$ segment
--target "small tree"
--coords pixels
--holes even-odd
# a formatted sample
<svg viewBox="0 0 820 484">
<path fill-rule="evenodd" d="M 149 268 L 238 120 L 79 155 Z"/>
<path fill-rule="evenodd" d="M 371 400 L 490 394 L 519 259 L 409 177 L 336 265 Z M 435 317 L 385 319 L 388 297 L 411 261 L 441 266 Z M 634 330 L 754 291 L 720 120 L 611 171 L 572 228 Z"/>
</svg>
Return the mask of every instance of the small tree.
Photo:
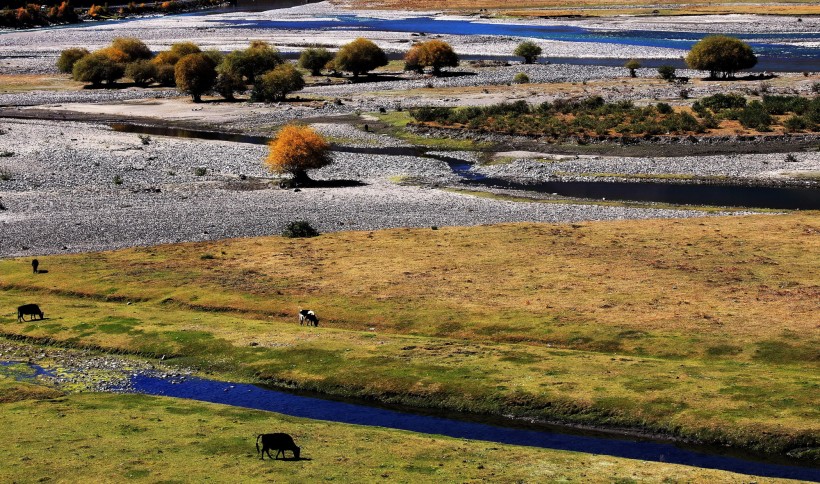
<svg viewBox="0 0 820 484">
<path fill-rule="evenodd" d="M 705 70 L 710 72 L 710 78 L 716 78 L 719 72 L 723 78 L 732 78 L 736 72 L 754 67 L 757 63 L 757 58 L 749 45 L 736 38 L 719 35 L 706 37 L 693 46 L 686 58 L 686 63 L 690 68 L 698 70 Z"/>
<path fill-rule="evenodd" d="M 188 55 L 193 54 L 201 53 L 202 52 L 199 46 L 192 42 L 187 41 L 183 42 L 175 43 L 171 45 L 170 52 L 174 53 L 180 59 Z"/>
<path fill-rule="evenodd" d="M 405 57 L 405 70 L 414 70 L 418 71 L 426 67 L 432 67 L 434 75 L 439 75 L 442 67 L 456 67 L 459 63 L 459 58 L 448 43 L 438 40 L 432 40 L 414 45 L 408 52 Z"/>
<path fill-rule="evenodd" d="M 125 76 L 132 79 L 136 85 L 145 87 L 157 78 L 157 66 L 149 61 L 142 59 L 128 64 L 125 69 Z"/>
<path fill-rule="evenodd" d="M 541 47 L 535 43 L 531 41 L 524 41 L 518 45 L 513 54 L 524 58 L 524 63 L 531 64 L 535 62 L 537 58 L 541 55 L 542 51 Z"/>
<path fill-rule="evenodd" d="M 265 161 L 266 165 L 275 173 L 288 173 L 292 174 L 294 181 L 300 184 L 307 184 L 311 181 L 307 174 L 307 170 L 321 168 L 331 163 L 331 159 L 329 153 L 330 147 L 325 138 L 307 126 L 287 125 L 280 130 L 276 137 L 269 142 L 269 153 Z"/>
<path fill-rule="evenodd" d="M 95 52 L 80 59 L 73 65 L 72 74 L 74 79 L 81 82 L 89 82 L 94 86 L 99 86 L 104 82 L 110 85 L 122 77 L 124 73 L 124 69 L 122 65 L 114 61 L 109 57 L 103 53 Z"/>
<path fill-rule="evenodd" d="M 424 73 L 424 67 L 421 62 L 421 50 L 414 47 L 412 48 L 405 54 L 404 59 L 405 63 L 404 68 L 405 71 L 411 71 L 420 74 Z"/>
<path fill-rule="evenodd" d="M 277 67 L 258 78 L 251 95 L 251 100 L 255 102 L 267 102 L 280 101 L 285 99 L 287 94 L 291 92 L 296 91 L 304 87 L 304 80 L 302 74 L 291 64 L 287 63 Z"/>
<path fill-rule="evenodd" d="M 640 68 L 641 66 L 640 62 L 635 59 L 630 59 L 625 63 L 624 67 L 628 69 L 629 71 L 630 77 L 635 78 L 636 76 L 636 70 Z"/>
<path fill-rule="evenodd" d="M 269 71 L 285 62 L 278 50 L 274 48 L 265 42 L 256 40 L 247 49 L 235 51 L 225 55 L 218 69 L 220 73 L 231 73 L 239 75 L 246 79 L 248 84 L 254 84 L 257 76 Z"/>
<path fill-rule="evenodd" d="M 669 65 L 663 65 L 657 68 L 660 77 L 665 80 L 670 82 L 675 80 L 677 76 L 676 75 L 676 70 L 673 66 Z"/>
<path fill-rule="evenodd" d="M 334 60 L 335 67 L 340 70 L 345 71 L 352 72 L 354 77 L 358 77 L 360 74 L 367 73 L 375 68 L 387 65 L 388 61 L 387 57 L 383 50 L 371 41 L 363 38 L 358 38 L 352 42 L 341 47 Z"/>
<path fill-rule="evenodd" d="M 178 88 L 182 92 L 190 94 L 194 102 L 201 102 L 201 96 L 212 89 L 217 75 L 214 66 L 208 57 L 201 53 L 185 55 L 175 66 L 175 81 Z"/>
<path fill-rule="evenodd" d="M 60 55 L 57 62 L 57 67 L 60 72 L 67 73 L 71 73 L 76 62 L 80 59 L 90 54 L 88 50 L 84 48 L 68 48 L 70 49 L 63 50 Z"/>
<path fill-rule="evenodd" d="M 237 92 L 243 92 L 246 90 L 246 86 L 242 77 L 237 74 L 229 72 L 220 72 L 217 77 L 214 88 L 215 91 L 227 100 L 231 101 L 235 100 L 234 93 Z"/>
<path fill-rule="evenodd" d="M 333 54 L 326 49 L 322 48 L 309 48 L 302 51 L 299 60 L 299 66 L 310 71 L 313 76 L 318 76 L 327 63 L 333 59 Z"/>
<path fill-rule="evenodd" d="M 126 62 L 132 62 L 138 60 L 144 60 L 151 59 L 153 55 L 150 49 L 140 39 L 131 37 L 121 37 L 113 39 L 111 46 L 113 48 L 123 52 L 127 57 Z"/>
</svg>

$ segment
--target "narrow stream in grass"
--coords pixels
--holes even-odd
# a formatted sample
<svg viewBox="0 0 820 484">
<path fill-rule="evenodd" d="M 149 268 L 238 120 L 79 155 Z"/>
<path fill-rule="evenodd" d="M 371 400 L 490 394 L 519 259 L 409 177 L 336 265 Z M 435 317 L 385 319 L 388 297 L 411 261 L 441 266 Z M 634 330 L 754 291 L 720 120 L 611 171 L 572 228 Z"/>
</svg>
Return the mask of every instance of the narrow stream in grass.
<svg viewBox="0 0 820 484">
<path fill-rule="evenodd" d="M 297 417 L 360 425 L 383 427 L 459 438 L 614 456 L 633 459 L 680 464 L 760 476 L 797 479 L 820 482 L 820 469 L 787 464 L 776 459 L 758 460 L 742 455 L 731 455 L 724 449 L 702 446 L 690 446 L 641 438 L 604 436 L 598 434 L 553 426 L 533 425 L 518 422 L 489 418 L 480 419 L 491 423 L 461 418 L 452 418 L 300 395 L 265 388 L 253 385 L 218 381 L 191 377 L 169 379 L 143 374 L 132 375 L 127 391 L 144 394 L 188 399 L 280 413 Z M 26 364 L 31 371 L 15 371 L 19 378 L 32 380 L 38 375 L 48 375 L 48 371 L 32 364 Z M 15 362 L 1 362 L 5 367 Z"/>
<path fill-rule="evenodd" d="M 793 187 L 763 187 L 711 184 L 691 184 L 648 182 L 553 181 L 541 182 L 527 182 L 487 177 L 473 170 L 473 165 L 455 158 L 427 155 L 431 158 L 446 162 L 452 171 L 466 184 L 552 194 L 568 197 L 599 200 L 614 200 L 663 203 L 681 205 L 700 205 L 757 208 L 815 210 L 820 209 L 820 189 Z M 111 123 L 114 131 L 164 136 L 205 139 L 257 144 L 266 144 L 270 138 L 260 136 L 124 123 Z M 377 156 L 381 154 L 415 156 L 422 155 L 416 148 L 385 148 L 384 153 L 378 148 L 355 148 L 333 147 L 341 151 L 349 151 Z"/>
</svg>

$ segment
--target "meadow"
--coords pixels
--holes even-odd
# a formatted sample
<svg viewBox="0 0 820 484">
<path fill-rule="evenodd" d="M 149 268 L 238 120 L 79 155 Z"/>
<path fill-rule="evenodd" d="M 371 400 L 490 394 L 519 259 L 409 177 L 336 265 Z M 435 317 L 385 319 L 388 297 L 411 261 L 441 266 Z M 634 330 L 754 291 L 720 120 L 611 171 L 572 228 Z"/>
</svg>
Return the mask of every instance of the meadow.
<svg viewBox="0 0 820 484">
<path fill-rule="evenodd" d="M 394 403 L 483 414 L 505 415 L 614 429 L 622 428 L 811 459 L 818 456 L 817 366 L 819 358 L 817 257 L 820 241 L 817 213 L 799 213 L 676 220 L 593 222 L 578 224 L 524 224 L 332 233 L 309 239 L 270 237 L 135 248 L 112 252 L 40 257 L 45 274 L 31 274 L 30 259 L 0 260 L 0 304 L 8 309 L 27 302 L 39 302 L 47 319 L 19 323 L 9 311 L 0 321 L 2 334 L 35 342 L 136 354 L 198 369 L 204 374 Z M 314 308 L 322 321 L 318 328 L 299 327 L 296 316 L 299 308 Z"/>
<path fill-rule="evenodd" d="M 0 376 L 0 394 L 25 391 L 29 400 L 0 404 L 0 424 L 5 430 L 4 463 L 0 468 L 2 482 L 154 482 L 175 483 L 210 480 L 222 482 L 254 481 L 301 482 L 331 481 L 352 482 L 544 482 L 587 481 L 629 483 L 647 480 L 657 482 L 748 482 L 748 476 L 671 464 L 630 460 L 597 455 L 539 449 L 294 418 L 272 413 L 204 403 L 138 395 L 78 394 L 46 399 L 30 399 L 36 385 L 20 384 Z M 302 449 L 301 460 L 259 460 L 255 447 L 257 433 L 276 431 L 290 433 Z M 792 482 L 773 479 L 767 482 Z"/>
</svg>

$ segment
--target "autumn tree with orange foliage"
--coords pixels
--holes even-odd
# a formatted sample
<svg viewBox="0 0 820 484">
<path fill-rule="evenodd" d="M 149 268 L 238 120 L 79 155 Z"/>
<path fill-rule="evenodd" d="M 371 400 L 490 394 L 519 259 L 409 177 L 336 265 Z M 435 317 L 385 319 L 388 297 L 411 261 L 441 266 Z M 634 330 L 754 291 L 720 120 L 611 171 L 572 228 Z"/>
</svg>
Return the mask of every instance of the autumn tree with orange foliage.
<svg viewBox="0 0 820 484">
<path fill-rule="evenodd" d="M 432 67 L 434 75 L 440 75 L 442 67 L 455 67 L 459 65 L 459 57 L 448 43 L 440 40 L 430 40 L 430 41 L 419 43 L 413 46 L 408 52 L 405 57 L 405 70 L 409 70 L 422 71 L 424 67 Z"/>
<path fill-rule="evenodd" d="M 269 153 L 265 161 L 270 170 L 278 174 L 288 173 L 292 174 L 294 183 L 304 186 L 311 182 L 306 170 L 321 168 L 331 163 L 330 146 L 323 136 L 317 133 L 311 127 L 296 125 L 287 125 L 280 130 L 276 137 L 269 142 Z"/>
</svg>

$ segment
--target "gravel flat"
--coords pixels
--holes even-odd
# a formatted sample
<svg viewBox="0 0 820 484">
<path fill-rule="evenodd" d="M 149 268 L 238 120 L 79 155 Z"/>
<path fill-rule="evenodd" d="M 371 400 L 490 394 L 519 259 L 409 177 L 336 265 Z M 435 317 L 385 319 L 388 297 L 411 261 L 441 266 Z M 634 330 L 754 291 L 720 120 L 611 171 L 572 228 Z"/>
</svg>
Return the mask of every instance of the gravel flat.
<svg viewBox="0 0 820 484">
<path fill-rule="evenodd" d="M 628 208 L 587 205 L 510 202 L 470 196 L 432 188 L 396 185 L 393 177 L 417 177 L 447 185 L 456 179 L 445 162 L 429 158 L 345 152 L 334 152 L 334 164 L 311 174 L 315 179 L 354 180 L 363 185 L 295 190 L 279 189 L 261 164 L 267 148 L 257 145 L 153 136 L 145 145 L 137 134 L 112 132 L 107 126 L 72 122 L 12 120 L 0 120 L 4 148 L 14 155 L 0 158 L 0 169 L 7 179 L 0 181 L 0 200 L 6 209 L 0 211 L 0 257 L 101 250 L 168 243 L 279 234 L 290 220 L 308 220 L 322 232 L 389 228 L 484 224 L 521 221 L 550 222 L 702 216 L 703 212 L 678 210 Z M 376 142 L 400 147 L 403 143 L 360 132 L 355 128 L 321 124 L 315 127 L 329 135 L 355 138 L 349 146 L 372 147 Z M 197 168 L 206 170 L 198 177 Z"/>
</svg>

